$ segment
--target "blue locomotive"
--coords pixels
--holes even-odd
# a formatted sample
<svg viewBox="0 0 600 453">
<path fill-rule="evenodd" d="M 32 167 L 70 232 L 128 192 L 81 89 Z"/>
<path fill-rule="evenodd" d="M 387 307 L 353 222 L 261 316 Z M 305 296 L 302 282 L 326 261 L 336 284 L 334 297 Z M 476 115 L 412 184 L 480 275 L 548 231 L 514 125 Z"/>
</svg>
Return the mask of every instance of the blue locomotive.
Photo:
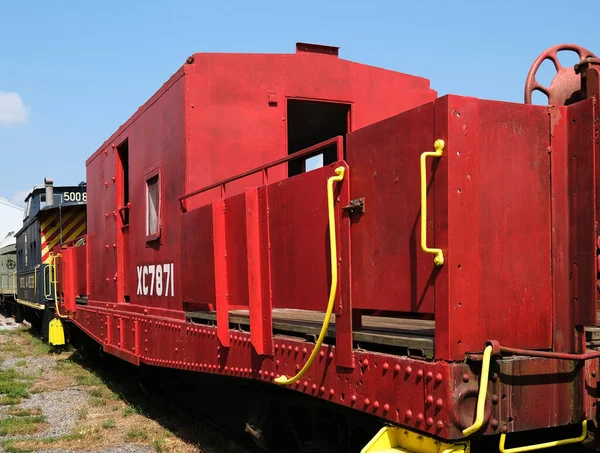
<svg viewBox="0 0 600 453">
<path fill-rule="evenodd" d="M 41 333 L 42 338 L 48 339 L 48 327 L 55 315 L 57 273 L 56 271 L 57 259 L 61 246 L 85 240 L 86 230 L 86 212 L 87 194 L 85 181 L 73 186 L 54 186 L 52 179 L 46 178 L 43 185 L 36 185 L 27 196 L 22 228 L 16 234 L 16 303 L 15 318 L 17 322 L 27 321 Z"/>
</svg>

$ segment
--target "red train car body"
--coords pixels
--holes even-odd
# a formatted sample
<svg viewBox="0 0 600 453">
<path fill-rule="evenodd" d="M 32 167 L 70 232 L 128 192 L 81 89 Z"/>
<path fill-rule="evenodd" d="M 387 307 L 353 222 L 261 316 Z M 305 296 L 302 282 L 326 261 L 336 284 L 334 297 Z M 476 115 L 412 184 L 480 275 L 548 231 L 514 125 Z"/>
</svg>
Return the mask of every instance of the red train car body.
<svg viewBox="0 0 600 453">
<path fill-rule="evenodd" d="M 127 361 L 265 381 L 366 413 L 459 450 L 475 437 L 585 423 L 595 419 L 597 360 L 589 342 L 596 324 L 598 172 L 598 65 L 591 52 L 581 54 L 582 64 L 567 77 L 577 102 L 564 99 L 549 106 L 508 103 L 450 95 L 439 98 L 425 79 L 339 59 L 336 48 L 298 43 L 295 55 L 196 54 L 87 160 L 88 226 L 86 247 L 62 249 L 59 285 L 63 308 L 77 327 L 100 343 L 104 350 Z M 322 327 L 327 307 L 333 312 L 329 326 Z"/>
</svg>

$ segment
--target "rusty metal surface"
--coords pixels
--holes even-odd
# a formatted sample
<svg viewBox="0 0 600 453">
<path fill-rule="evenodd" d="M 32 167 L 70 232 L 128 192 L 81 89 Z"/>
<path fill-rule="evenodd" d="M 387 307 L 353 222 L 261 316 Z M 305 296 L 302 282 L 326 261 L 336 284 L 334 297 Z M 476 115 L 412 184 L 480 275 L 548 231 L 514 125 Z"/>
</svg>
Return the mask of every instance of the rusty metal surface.
<svg viewBox="0 0 600 453">
<path fill-rule="evenodd" d="M 550 248 L 550 157 L 547 151 L 549 131 L 547 108 L 480 100 L 455 96 L 449 96 L 436 101 L 436 130 L 448 143 L 435 175 L 435 233 L 447 259 L 436 280 L 436 357 L 461 361 L 468 352 L 482 351 L 486 340 L 493 338 L 514 346 L 537 348 L 550 348 L 552 339 L 552 281 Z"/>
<path fill-rule="evenodd" d="M 339 289 L 335 307 L 337 347 L 325 343 L 311 369 L 292 389 L 445 438 L 458 438 L 474 418 L 481 362 L 465 361 L 467 354 L 481 352 L 487 340 L 494 339 L 509 348 L 581 352 L 581 325 L 595 322 L 595 264 L 596 176 L 597 108 L 592 99 L 569 107 L 519 105 L 454 96 L 436 99 L 426 80 L 364 66 L 313 51 L 292 55 L 197 55 L 87 161 L 88 185 L 87 306 L 78 306 L 74 322 L 113 354 L 129 361 L 272 382 L 279 375 L 293 375 L 305 364 L 314 339 L 272 335 L 272 307 L 325 311 L 330 282 L 326 180 L 334 173 L 331 165 L 289 178 L 285 171 L 248 173 L 287 156 L 286 98 L 318 99 L 352 104 L 345 153 L 347 176 L 336 195 Z M 588 388 L 593 366 L 574 365 L 562 359 L 513 357 L 493 362 L 483 432 L 517 431 L 577 422 L 593 403 Z M 411 358 L 406 349 L 366 350 L 353 349 L 353 326 L 360 326 L 361 309 L 375 315 L 435 317 L 435 361 Z M 447 261 L 440 270 L 420 247 L 419 157 L 440 137 L 448 144 L 441 159 L 427 163 L 429 245 L 442 248 Z M 116 146 L 126 138 L 130 139 L 130 201 L 127 240 L 120 232 Z M 161 177 L 161 240 L 146 241 L 146 174 L 159 168 Z M 185 311 L 216 311 L 216 326 L 186 323 Z M 248 307 L 251 333 L 230 325 L 232 308 Z M 342 209 L 357 199 L 365 199 L 364 212 Z M 553 91 L 566 90 L 558 81 Z M 70 275 L 64 282 L 74 290 Z M 586 70 L 592 82 L 594 67 Z"/>
<path fill-rule="evenodd" d="M 317 360 L 307 375 L 291 388 L 296 391 L 360 411 L 446 439 L 463 438 L 462 430 L 474 422 L 480 382 L 481 362 L 460 363 L 428 362 L 414 358 L 393 356 L 364 351 L 355 352 L 356 368 L 339 370 L 335 365 L 338 352 L 335 347 L 323 345 Z M 221 346 L 214 327 L 188 324 L 181 321 L 169 321 L 150 316 L 126 315 L 110 309 L 89 306 L 79 310 L 75 322 L 111 352 L 130 361 L 136 360 L 151 365 L 271 382 L 280 375 L 293 373 L 311 351 L 311 345 L 291 338 L 274 337 L 274 356 L 260 356 L 253 351 L 250 333 L 233 330 L 229 332 L 231 343 L 230 349 Z M 595 369 L 571 361 L 524 357 L 514 357 L 494 360 L 489 376 L 484 425 L 479 434 L 495 434 L 558 426 L 580 422 L 584 416 L 584 375 L 591 376 Z"/>
<path fill-rule="evenodd" d="M 525 103 L 532 104 L 532 93 L 537 90 L 545 94 L 548 98 L 548 104 L 558 106 L 567 105 L 582 99 L 579 92 L 581 87 L 580 78 L 576 73 L 576 69 L 572 67 L 564 68 L 559 61 L 558 52 L 563 51 L 572 51 L 578 54 L 580 62 L 584 62 L 587 58 L 598 58 L 592 52 L 580 46 L 569 44 L 560 44 L 552 47 L 541 53 L 531 66 L 526 79 L 524 98 Z M 557 72 L 549 87 L 542 86 L 536 79 L 536 74 L 541 65 L 546 60 L 550 60 L 554 65 Z"/>
</svg>

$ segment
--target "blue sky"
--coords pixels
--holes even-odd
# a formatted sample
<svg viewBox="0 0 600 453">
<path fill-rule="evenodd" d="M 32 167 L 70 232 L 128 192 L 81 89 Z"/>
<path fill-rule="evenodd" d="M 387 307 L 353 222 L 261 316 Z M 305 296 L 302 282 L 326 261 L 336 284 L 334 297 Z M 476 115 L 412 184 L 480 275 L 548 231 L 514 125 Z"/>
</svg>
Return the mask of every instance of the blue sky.
<svg viewBox="0 0 600 453">
<path fill-rule="evenodd" d="M 195 52 L 294 52 L 296 41 L 311 42 L 340 46 L 340 57 L 428 78 L 439 95 L 450 93 L 509 101 L 522 102 L 524 80 L 530 65 L 541 51 L 555 44 L 569 42 L 581 45 L 600 54 L 600 39 L 586 19 L 600 10 L 597 0 L 572 2 L 548 0 L 460 1 L 372 1 L 369 7 L 366 1 L 226 1 L 216 2 L 165 0 L 105 0 L 101 2 L 0 0 L 0 196 L 19 204 L 31 186 L 43 182 L 44 176 L 52 176 L 57 184 L 72 184 L 85 179 L 85 160 L 107 138 Z"/>
</svg>

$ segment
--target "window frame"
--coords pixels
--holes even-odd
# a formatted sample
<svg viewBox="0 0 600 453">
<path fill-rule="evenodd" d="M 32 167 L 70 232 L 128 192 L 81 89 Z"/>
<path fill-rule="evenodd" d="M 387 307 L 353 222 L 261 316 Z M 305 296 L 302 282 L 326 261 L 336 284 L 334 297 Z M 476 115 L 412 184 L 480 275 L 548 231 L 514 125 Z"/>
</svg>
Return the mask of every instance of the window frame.
<svg viewBox="0 0 600 453">
<path fill-rule="evenodd" d="M 144 174 L 145 186 L 144 184 L 145 192 L 145 230 L 146 242 L 151 242 L 159 240 L 162 235 L 162 215 L 163 205 L 162 182 L 162 172 L 161 163 L 158 163 L 147 169 Z M 149 234 L 149 181 L 155 177 L 157 178 L 158 194 L 157 221 L 157 226 L 156 233 Z"/>
</svg>

